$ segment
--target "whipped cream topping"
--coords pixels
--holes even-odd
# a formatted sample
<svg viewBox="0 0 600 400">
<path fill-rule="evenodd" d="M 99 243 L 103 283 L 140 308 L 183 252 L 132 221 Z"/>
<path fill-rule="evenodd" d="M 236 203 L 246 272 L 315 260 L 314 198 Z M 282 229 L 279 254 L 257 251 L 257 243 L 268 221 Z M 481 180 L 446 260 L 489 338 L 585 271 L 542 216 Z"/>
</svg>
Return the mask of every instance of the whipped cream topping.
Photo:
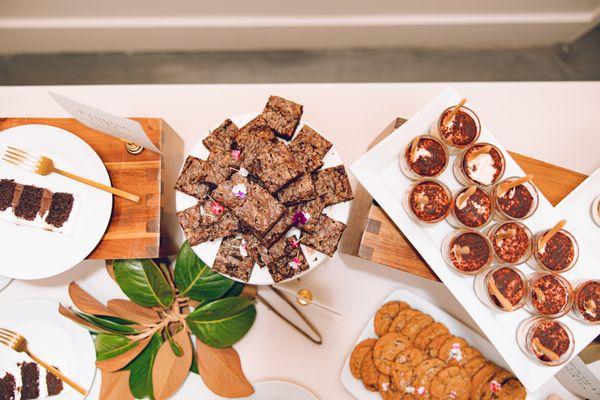
<svg viewBox="0 0 600 400">
<path fill-rule="evenodd" d="M 422 147 L 420 147 L 415 151 L 412 162 L 416 162 L 419 158 L 423 157 L 424 158 L 429 158 L 433 155 L 428 150 Z"/>
<path fill-rule="evenodd" d="M 468 162 L 467 163 L 467 174 L 474 180 L 480 183 L 485 185 L 489 185 L 493 182 L 495 174 L 497 173 L 497 169 L 494 166 L 494 161 L 491 155 L 487 153 L 483 153 Z"/>
</svg>

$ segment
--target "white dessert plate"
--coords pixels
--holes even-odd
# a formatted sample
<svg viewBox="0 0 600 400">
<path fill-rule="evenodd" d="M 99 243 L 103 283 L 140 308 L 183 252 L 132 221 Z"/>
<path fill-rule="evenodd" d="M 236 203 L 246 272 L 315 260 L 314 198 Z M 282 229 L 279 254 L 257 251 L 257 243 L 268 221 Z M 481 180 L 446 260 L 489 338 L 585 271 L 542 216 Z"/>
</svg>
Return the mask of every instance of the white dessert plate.
<svg viewBox="0 0 600 400">
<path fill-rule="evenodd" d="M 595 252 L 598 259 L 600 259 L 600 246 L 596 245 L 600 243 L 600 214 L 595 216 L 599 222 L 595 222 L 593 212 L 600 213 L 597 209 L 593 211 L 592 206 L 598 207 L 597 199 L 600 199 L 600 168 L 593 173 L 567 196 L 556 205 L 555 209 L 562 213 L 567 218 L 569 225 L 572 225 L 575 236 L 578 238 L 584 237 L 591 251 Z"/>
<path fill-rule="evenodd" d="M 392 292 L 381 304 L 382 305 L 390 301 L 404 301 L 415 309 L 430 315 L 436 321 L 442 323 L 447 327 L 451 334 L 464 338 L 470 345 L 478 350 L 489 360 L 502 367 L 507 368 L 506 363 L 489 341 L 455 318 L 434 304 L 430 303 L 411 291 L 403 289 L 399 289 Z M 372 316 L 349 353 L 342 368 L 341 377 L 341 382 L 345 389 L 357 399 L 362 400 L 380 400 L 382 396 L 377 392 L 372 392 L 365 389 L 362 382 L 354 377 L 351 372 L 349 366 L 351 353 L 355 346 L 360 342 L 368 338 L 377 338 L 373 327 L 375 311 Z M 533 396 L 528 395 L 527 399 L 531 399 Z"/>
<path fill-rule="evenodd" d="M 296 384 L 284 381 L 269 380 L 271 381 L 264 381 L 253 384 L 256 393 L 248 397 L 240 398 L 238 400 L 319 400 L 316 396 L 306 389 Z M 215 400 L 224 400 L 227 399 L 216 395 L 210 391 L 203 382 L 199 375 L 191 373 L 182 386 L 173 396 L 173 400 L 187 400 L 192 399 Z"/>
<path fill-rule="evenodd" d="M 6 288 L 12 281 L 12 279 L 7 277 L 3 276 L 0 275 L 0 292 Z"/>
<path fill-rule="evenodd" d="M 212 266 L 221 243 L 222 239 L 206 242 L 193 247 L 193 249 L 200 258 L 208 265 Z M 328 256 L 305 246 L 301 245 L 303 251 L 309 265 L 309 269 L 281 283 L 299 278 L 312 271 L 326 260 Z M 325 208 L 323 212 L 330 217 L 346 224 L 348 220 L 350 209 L 350 202 L 348 201 Z M 274 282 L 267 268 L 260 268 L 256 263 L 251 276 L 247 283 L 254 285 L 272 285 Z M 180 211 L 195 205 L 198 200 L 193 197 L 177 191 L 176 194 L 176 210 Z M 201 137 L 198 141 L 192 148 L 189 155 L 202 159 L 207 159 L 209 152 L 201 141 L 209 134 L 207 133 Z M 324 163 L 323 169 L 343 164 L 341 159 L 333 146 L 323 159 Z M 260 113 L 249 113 L 240 115 L 229 118 L 239 127 L 241 127 L 256 117 Z M 293 228 L 287 235 L 295 234 L 298 235 L 299 230 Z M 298 127 L 298 131 L 303 124 L 313 126 L 302 121 Z M 323 135 L 319 130 L 313 127 L 316 131 Z M 240 280 L 235 278 L 230 277 L 231 279 Z M 216 129 L 216 126 L 210 130 Z"/>
<path fill-rule="evenodd" d="M 505 360 L 514 373 L 529 391 L 533 392 L 554 375 L 561 367 L 547 367 L 533 360 L 520 349 L 515 339 L 518 324 L 531 315 L 523 309 L 508 313 L 490 309 L 477 298 L 473 289 L 474 276 L 461 275 L 445 264 L 441 251 L 442 240 L 455 229 L 446 221 L 427 227 L 420 225 L 411 218 L 403 207 L 402 198 L 412 181 L 403 174 L 398 163 L 398 156 L 415 136 L 428 132 L 431 124 L 445 108 L 456 105 L 462 97 L 452 88 L 445 90 L 404 124 L 352 165 L 351 170 L 358 180 L 381 206 L 471 316 Z M 582 278 L 600 277 L 600 262 L 591 249 L 585 237 L 578 235 L 580 253 L 577 265 L 563 275 L 572 282 Z M 536 213 L 524 222 L 534 233 L 550 228 L 563 218 L 570 218 L 554 209 L 540 192 L 539 206 Z M 600 328 L 580 323 L 568 316 L 560 318 L 571 330 L 575 339 L 574 357 L 600 333 Z M 505 177 L 525 175 L 522 170 L 483 123 L 479 142 L 487 142 L 495 145 L 502 151 L 506 161 Z M 451 166 L 456 156 L 451 156 L 449 168 L 439 177 L 453 192 L 461 186 L 453 175 Z M 567 223 L 566 229 L 579 233 L 577 220 Z M 521 265 L 520 269 L 527 275 L 534 271 L 528 265 Z"/>
<path fill-rule="evenodd" d="M 74 194 L 78 199 L 78 207 L 73 212 L 73 223 L 69 233 L 52 232 L 32 227 L 18 225 L 0 219 L 0 235 L 2 239 L 3 261 L 0 265 L 0 275 L 18 279 L 42 279 L 59 274 L 69 269 L 85 259 L 102 238 L 109 222 L 112 209 L 112 195 L 54 173 L 46 176 L 41 176 L 0 160 L 0 178 L 13 179 L 19 183 L 36 185 L 57 192 L 66 192 Z M 110 186 L 109 175 L 102 161 L 93 149 L 76 135 L 62 129 L 46 125 L 24 125 L 0 131 L 0 153 L 4 153 L 6 147 L 11 146 L 52 158 L 57 167 Z"/>
<path fill-rule="evenodd" d="M 43 360 L 59 368 L 63 373 L 88 390 L 91 388 L 96 374 L 94 344 L 88 331 L 60 315 L 58 311 L 58 304 L 47 300 L 35 299 L 27 299 L 4 305 L 0 307 L 0 326 L 22 334 L 27 339 L 29 350 Z M 0 376 L 3 377 L 6 372 L 12 373 L 20 382 L 20 374 L 16 364 L 24 361 L 31 362 L 28 356 L 14 351 L 0 344 Z M 82 395 L 64 383 L 64 390 L 58 395 L 50 398 L 58 400 L 82 400 Z M 40 380 L 41 386 L 45 386 L 45 370 L 40 366 Z"/>
</svg>

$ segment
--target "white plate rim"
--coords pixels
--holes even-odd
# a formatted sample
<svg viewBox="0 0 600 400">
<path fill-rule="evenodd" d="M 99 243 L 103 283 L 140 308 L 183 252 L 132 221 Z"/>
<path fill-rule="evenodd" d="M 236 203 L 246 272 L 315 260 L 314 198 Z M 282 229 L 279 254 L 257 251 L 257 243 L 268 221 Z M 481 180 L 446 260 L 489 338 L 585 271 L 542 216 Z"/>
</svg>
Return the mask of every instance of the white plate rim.
<svg viewBox="0 0 600 400">
<path fill-rule="evenodd" d="M 298 279 L 313 271 L 327 261 L 330 257 L 313 249 L 301 245 L 308 263 L 309 263 L 309 269 L 276 284 L 280 284 Z M 252 274 L 248 282 L 245 282 L 237 278 L 222 274 L 230 279 L 247 284 L 262 286 L 271 285 L 275 284 L 266 267 L 262 269 L 255 264 Z M 346 201 L 326 208 L 322 211 L 327 215 L 345 224 L 347 224 L 349 218 L 351 201 Z M 214 125 L 210 130 L 201 136 L 185 156 L 184 160 L 190 155 L 200 158 L 205 158 L 208 154 L 208 149 L 205 148 L 202 141 L 210 132 L 221 124 Z M 192 197 L 176 190 L 176 211 L 180 211 L 195 204 L 198 200 Z M 324 158 L 328 160 L 322 168 L 339 165 L 344 165 L 343 161 L 336 150 L 334 144 Z M 244 125 L 252 119 L 259 115 L 261 112 L 249 112 L 235 115 L 229 118 L 240 127 Z M 211 267 L 212 263 L 202 258 L 207 256 L 202 248 L 207 243 L 203 243 L 192 247 L 193 251 Z M 316 128 L 308 122 L 302 121 L 298 125 L 296 132 L 300 130 L 302 125 L 306 125 L 314 129 L 325 138 L 328 138 Z M 209 243 L 217 249 L 222 240 L 221 238 Z M 180 174 L 182 166 L 179 171 Z"/>
<path fill-rule="evenodd" d="M 96 247 L 103 237 L 110 222 L 112 213 L 113 201 L 112 196 L 105 196 L 108 200 L 105 211 L 106 215 L 102 224 L 97 224 L 97 233 L 94 238 L 87 243 L 79 252 L 78 257 L 71 257 L 74 259 L 59 266 L 59 263 L 55 263 L 56 267 L 52 269 L 46 267 L 33 273 L 27 269 L 3 270 L 2 274 L 8 278 L 24 280 L 43 279 L 58 275 L 72 268 L 84 260 Z M 20 130 L 31 129 L 36 129 L 52 131 L 56 134 L 64 135 L 79 146 L 89 151 L 86 157 L 91 157 L 90 164 L 93 160 L 102 179 L 96 179 L 101 183 L 111 186 L 111 180 L 105 165 L 96 152 L 89 144 L 79 137 L 71 132 L 51 125 L 37 124 L 25 124 L 19 126 L 13 127 L 0 131 L 0 139 L 5 134 Z M 80 225 L 82 221 L 77 221 Z"/>
</svg>

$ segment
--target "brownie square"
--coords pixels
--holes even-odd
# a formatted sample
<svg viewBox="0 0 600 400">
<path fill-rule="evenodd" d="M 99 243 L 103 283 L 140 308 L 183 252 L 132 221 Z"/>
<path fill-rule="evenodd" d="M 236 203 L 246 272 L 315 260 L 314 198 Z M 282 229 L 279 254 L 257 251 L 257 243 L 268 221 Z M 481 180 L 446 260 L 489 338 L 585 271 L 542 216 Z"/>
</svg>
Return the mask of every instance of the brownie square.
<svg viewBox="0 0 600 400">
<path fill-rule="evenodd" d="M 313 232 L 305 234 L 301 237 L 301 243 L 318 251 L 332 257 L 337 249 L 339 242 L 346 227 L 344 223 L 334 220 L 323 214 L 319 217 L 319 222 Z"/>
<path fill-rule="evenodd" d="M 206 178 L 205 161 L 192 156 L 188 156 L 185 162 L 181 172 L 175 184 L 175 189 L 179 191 L 202 200 L 210 192 L 210 186 L 204 183 Z"/>
<path fill-rule="evenodd" d="M 279 219 L 285 211 L 285 207 L 274 198 L 269 192 L 259 185 L 245 178 L 238 173 L 233 175 L 231 179 L 220 184 L 213 193 L 213 198 L 232 210 L 235 215 L 244 223 L 260 236 L 266 235 Z"/>
<path fill-rule="evenodd" d="M 318 171 L 313 174 L 313 178 L 316 190 L 325 207 L 335 204 L 353 199 L 353 194 L 347 173 L 343 165 L 333 167 Z"/>
<path fill-rule="evenodd" d="M 246 248 L 249 255 L 253 258 L 254 262 L 262 268 L 268 264 L 269 257 L 268 252 L 268 248 L 262 244 L 259 238 L 251 232 L 244 232 L 243 235 L 246 242 Z"/>
<path fill-rule="evenodd" d="M 303 106 L 302 105 L 277 96 L 270 96 L 262 114 L 270 127 L 274 130 L 277 136 L 286 140 L 290 140 L 293 136 L 302 116 L 303 110 Z"/>
<path fill-rule="evenodd" d="M 315 199 L 317 195 L 312 178 L 310 174 L 302 174 L 301 176 L 292 182 L 286 187 L 280 190 L 277 194 L 278 200 L 287 206 L 309 201 Z"/>
<path fill-rule="evenodd" d="M 58 193 L 53 193 L 49 208 L 48 213 L 45 219 L 46 223 L 59 228 L 63 226 L 65 222 L 69 219 L 73 207 L 74 201 L 74 197 L 71 193 L 66 193 L 56 192 Z"/>
<path fill-rule="evenodd" d="M 14 209 L 14 215 L 20 218 L 31 221 L 35 220 L 40 210 L 42 199 L 44 195 L 45 189 L 30 185 L 23 185 L 23 186 L 18 203 Z"/>
<path fill-rule="evenodd" d="M 209 134 L 202 142 L 207 149 L 212 152 L 229 152 L 232 148 L 232 142 L 239 128 L 229 119 L 226 119 L 220 126 L 211 132 Z"/>
<path fill-rule="evenodd" d="M 290 211 L 286 209 L 283 215 L 269 231 L 261 238 L 261 242 L 266 246 L 269 247 L 287 233 L 293 226 L 293 215 Z"/>
<path fill-rule="evenodd" d="M 239 230 L 239 223 L 238 218 L 229 211 L 225 209 L 217 220 L 206 224 L 202 223 L 213 220 L 202 214 L 202 211 L 207 203 L 199 203 L 197 205 L 181 211 L 177 213 L 178 220 L 190 245 L 193 246 L 207 241 L 211 241 L 222 237 L 231 235 Z"/>
<path fill-rule="evenodd" d="M 275 193 L 287 185 L 301 174 L 301 169 L 294 159 L 293 155 L 287 146 L 282 141 L 269 142 L 262 140 L 256 141 L 251 145 L 248 145 L 243 153 L 242 166 L 261 180 L 269 192 Z"/>
<path fill-rule="evenodd" d="M 268 264 L 269 271 L 275 283 L 277 283 L 292 278 L 300 273 L 309 269 L 309 265 L 299 246 L 290 253 L 276 261 Z"/>
<path fill-rule="evenodd" d="M 313 129 L 304 124 L 298 134 L 291 143 L 289 147 L 298 163 L 298 164 L 302 166 L 306 172 L 312 172 L 320 169 L 323 165 L 323 158 L 331 148 L 332 144 L 326 139 Z"/>
<path fill-rule="evenodd" d="M 236 235 L 225 238 L 222 242 L 212 267 L 212 270 L 233 278 L 241 280 L 245 282 L 249 280 L 254 264 L 254 259 L 248 253 L 246 249 L 246 242 L 243 235 Z"/>
<path fill-rule="evenodd" d="M 225 181 L 234 173 L 239 169 L 239 157 L 235 151 L 223 152 L 216 151 L 210 153 L 204 168 L 205 172 L 204 182 L 216 186 Z"/>
<path fill-rule="evenodd" d="M 233 145 L 235 149 L 243 150 L 248 143 L 258 139 L 269 140 L 275 140 L 275 135 L 272 129 L 268 126 L 267 122 L 263 116 L 259 115 L 251 121 L 238 130 L 234 138 Z"/>
<path fill-rule="evenodd" d="M 314 231 L 319 221 L 319 217 L 325 207 L 319 197 L 306 203 L 299 204 L 293 207 L 292 206 L 293 216 L 293 224 L 303 231 L 308 232 Z"/>
</svg>

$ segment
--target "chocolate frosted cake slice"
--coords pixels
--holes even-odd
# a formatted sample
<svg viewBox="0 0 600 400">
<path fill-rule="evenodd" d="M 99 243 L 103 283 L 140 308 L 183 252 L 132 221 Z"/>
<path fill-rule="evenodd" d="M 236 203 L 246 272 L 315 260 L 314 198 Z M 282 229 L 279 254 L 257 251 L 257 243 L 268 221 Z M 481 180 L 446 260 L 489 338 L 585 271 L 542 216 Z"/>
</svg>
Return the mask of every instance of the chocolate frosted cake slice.
<svg viewBox="0 0 600 400">
<path fill-rule="evenodd" d="M 19 364 L 21 371 L 21 378 L 22 382 L 21 393 L 21 399 L 24 400 L 37 399 L 40 395 L 40 390 L 39 381 L 40 373 L 39 368 L 37 364 L 33 362 L 24 362 Z"/>
<path fill-rule="evenodd" d="M 1 179 L 0 184 L 0 220 L 5 220 L 20 225 L 29 226 L 55 232 L 67 233 L 71 228 L 70 223 L 73 219 L 78 203 L 76 198 L 72 193 L 58 192 L 54 193 L 50 190 L 32 185 L 24 185 L 8 179 Z"/>
<path fill-rule="evenodd" d="M 48 395 L 49 396 L 53 396 L 57 395 L 61 393 L 64 387 L 63 386 L 63 382 L 58 378 L 52 374 L 47 372 L 46 377 L 46 384 Z M 54 367 L 58 369 L 56 366 Z"/>
<path fill-rule="evenodd" d="M 17 389 L 16 383 L 15 376 L 7 372 L 3 378 L 0 378 L 0 400 L 15 400 L 16 389 Z"/>
</svg>

